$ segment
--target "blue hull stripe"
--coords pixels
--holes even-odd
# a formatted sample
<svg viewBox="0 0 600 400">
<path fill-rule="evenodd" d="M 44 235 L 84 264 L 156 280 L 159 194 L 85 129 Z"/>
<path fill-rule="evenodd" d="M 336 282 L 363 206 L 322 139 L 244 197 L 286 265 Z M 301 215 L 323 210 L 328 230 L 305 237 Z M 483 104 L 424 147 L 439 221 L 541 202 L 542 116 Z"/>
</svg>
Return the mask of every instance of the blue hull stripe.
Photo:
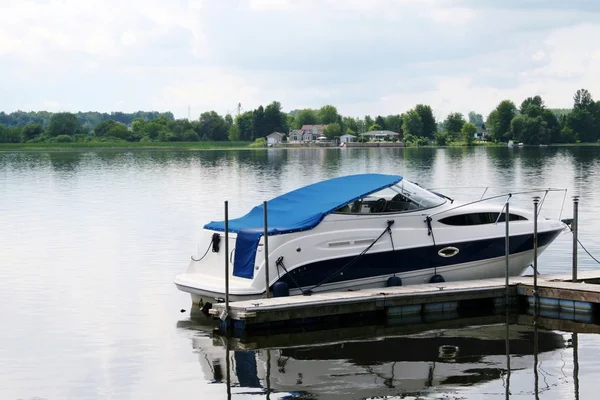
<svg viewBox="0 0 600 400">
<path fill-rule="evenodd" d="M 333 276 L 327 283 L 339 282 L 393 274 L 473 262 L 505 256 L 505 237 L 499 237 L 476 241 L 430 246 L 369 254 L 365 254 L 353 264 L 344 270 L 342 275 Z M 290 274 L 285 274 L 284 270 L 279 266 L 280 281 L 287 283 L 290 289 L 296 288 L 298 285 L 306 289 L 323 281 L 339 270 L 356 257 L 354 256 L 345 257 L 311 263 L 290 271 L 291 266 L 285 265 Z M 510 236 L 510 255 L 533 250 L 533 234 Z M 538 248 L 549 244 L 559 235 L 562 230 L 557 230 L 538 234 Z M 449 246 L 455 247 L 460 250 L 455 256 L 449 257 L 439 256 L 438 251 Z"/>
</svg>

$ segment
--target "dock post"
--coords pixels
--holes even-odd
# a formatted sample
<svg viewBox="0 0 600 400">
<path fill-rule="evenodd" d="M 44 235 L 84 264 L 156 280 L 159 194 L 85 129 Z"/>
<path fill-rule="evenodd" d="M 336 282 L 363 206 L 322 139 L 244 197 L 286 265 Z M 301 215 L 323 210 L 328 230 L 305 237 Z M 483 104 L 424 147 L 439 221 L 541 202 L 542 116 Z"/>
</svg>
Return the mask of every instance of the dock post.
<svg viewBox="0 0 600 400">
<path fill-rule="evenodd" d="M 507 200 L 505 210 L 505 227 L 506 231 L 505 236 L 505 258 L 506 266 L 505 277 L 506 295 L 505 304 L 508 309 L 509 303 L 509 256 L 510 252 L 509 229 L 509 222 L 510 218 L 509 209 L 509 203 Z"/>
<path fill-rule="evenodd" d="M 224 340 L 225 344 L 225 352 L 226 374 L 227 396 L 227 400 L 231 400 L 231 374 L 230 370 L 231 368 L 229 354 L 229 340 L 226 336 Z"/>
<path fill-rule="evenodd" d="M 536 314 L 537 316 L 539 300 L 537 284 L 537 278 L 538 272 L 537 268 L 538 266 L 537 261 L 538 239 L 538 208 L 540 197 L 538 196 L 533 196 L 534 212 L 534 221 L 533 244 L 533 262 L 534 276 L 533 280 L 534 288 L 534 305 Z"/>
<path fill-rule="evenodd" d="M 265 268 L 265 274 L 266 294 L 266 298 L 270 298 L 270 292 L 269 285 L 270 287 L 269 270 L 269 262 L 268 239 L 268 228 L 267 205 L 267 201 L 263 201 L 264 221 L 264 246 Z"/>
<path fill-rule="evenodd" d="M 573 251 L 572 258 L 573 256 L 572 267 L 572 282 L 577 282 L 577 266 L 578 258 L 577 260 L 578 238 L 578 210 L 579 196 L 573 196 L 573 219 L 572 223 L 573 243 Z"/>
<path fill-rule="evenodd" d="M 509 229 L 510 214 L 509 211 L 509 203 L 507 199 L 505 213 L 505 227 L 506 231 L 505 242 L 505 257 L 506 261 L 505 282 L 505 288 L 506 292 L 505 296 L 506 330 L 505 346 L 506 354 L 506 367 L 507 371 L 506 382 L 506 392 L 505 390 L 506 399 L 508 400 L 510 396 L 510 378 L 511 374 L 510 359 L 510 338 L 509 303 L 509 256 L 510 252 Z"/>
<path fill-rule="evenodd" d="M 579 400 L 579 371 L 578 348 L 578 333 L 574 332 L 576 333 L 572 333 L 573 358 L 573 371 L 574 393 L 574 399 Z"/>
<path fill-rule="evenodd" d="M 224 234 L 225 236 L 225 241 L 224 245 L 225 249 L 225 294 L 225 318 L 224 322 L 228 332 L 229 330 L 229 320 L 228 322 L 230 308 L 229 310 L 229 245 L 228 238 L 229 234 L 228 221 L 228 201 L 224 201 L 224 212 L 225 216 L 224 220 L 225 230 Z"/>
</svg>

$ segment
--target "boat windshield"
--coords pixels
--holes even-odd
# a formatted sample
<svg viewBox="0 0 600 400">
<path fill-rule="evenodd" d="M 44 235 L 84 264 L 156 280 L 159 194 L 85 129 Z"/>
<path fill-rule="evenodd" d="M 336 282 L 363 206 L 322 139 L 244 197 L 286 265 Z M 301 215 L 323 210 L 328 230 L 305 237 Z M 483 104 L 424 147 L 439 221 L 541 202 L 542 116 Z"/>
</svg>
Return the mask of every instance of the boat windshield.
<svg viewBox="0 0 600 400">
<path fill-rule="evenodd" d="M 443 204 L 447 201 L 445 198 L 427 190 L 416 184 L 404 179 L 396 184 L 347 204 L 335 211 L 337 213 L 363 214 L 372 213 L 393 213 L 425 209 L 435 207 Z"/>
</svg>

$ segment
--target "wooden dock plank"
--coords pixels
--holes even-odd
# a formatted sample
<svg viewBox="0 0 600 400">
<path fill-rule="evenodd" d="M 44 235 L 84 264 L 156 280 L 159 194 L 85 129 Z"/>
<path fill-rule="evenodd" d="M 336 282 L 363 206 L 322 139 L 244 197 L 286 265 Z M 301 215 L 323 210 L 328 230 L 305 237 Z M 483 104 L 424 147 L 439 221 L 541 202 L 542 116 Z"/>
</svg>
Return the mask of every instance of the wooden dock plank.
<svg viewBox="0 0 600 400">
<path fill-rule="evenodd" d="M 414 285 L 340 292 L 315 293 L 309 296 L 295 296 L 250 300 L 230 303 L 229 318 L 234 321 L 242 321 L 248 324 L 260 324 L 280 321 L 312 319 L 331 316 L 359 314 L 364 313 L 368 314 L 395 307 L 422 305 L 424 311 L 427 304 L 448 303 L 484 299 L 494 299 L 496 304 L 502 304 L 506 295 L 505 277 L 491 279 Z M 600 284 L 586 283 L 600 281 L 600 270 L 593 271 L 580 271 L 578 282 L 571 282 L 571 274 L 538 275 L 538 293 L 540 297 L 596 303 L 600 303 Z M 533 276 L 520 276 L 509 278 L 509 292 L 510 302 L 516 296 L 533 296 Z M 224 303 L 216 303 L 210 311 L 212 315 L 221 315 L 225 309 Z"/>
</svg>

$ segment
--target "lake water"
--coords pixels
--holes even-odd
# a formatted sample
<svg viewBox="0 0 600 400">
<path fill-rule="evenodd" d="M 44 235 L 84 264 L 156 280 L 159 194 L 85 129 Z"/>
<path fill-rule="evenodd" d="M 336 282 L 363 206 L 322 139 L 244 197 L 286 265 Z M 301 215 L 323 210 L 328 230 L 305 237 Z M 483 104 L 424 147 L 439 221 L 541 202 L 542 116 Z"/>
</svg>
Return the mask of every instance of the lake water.
<svg viewBox="0 0 600 400">
<path fill-rule="evenodd" d="M 299 149 L 289 150 L 34 152 L 0 153 L 0 399 L 162 399 L 173 398 L 226 399 L 228 394 L 225 376 L 225 347 L 220 338 L 211 336 L 209 324 L 190 313 L 190 296 L 177 290 L 171 279 L 185 269 L 197 243 L 202 226 L 211 219 L 222 219 L 223 200 L 229 200 L 231 217 L 240 216 L 256 204 L 301 185 L 344 174 L 374 172 L 399 174 L 426 187 L 480 187 L 457 190 L 456 197 L 471 195 L 486 186 L 500 189 L 551 187 L 568 189 L 562 217 L 572 216 L 571 195 L 580 195 L 580 240 L 593 255 L 600 256 L 600 236 L 596 227 L 600 221 L 600 147 L 550 147 L 546 148 Z M 498 321 L 471 321 L 478 326 L 432 326 L 424 332 L 408 332 L 392 325 L 384 330 L 331 332 L 332 337 L 314 337 L 313 344 L 339 339 L 336 343 L 289 348 L 311 337 L 299 336 L 268 343 L 230 343 L 231 372 L 231 397 L 244 399 L 325 398 L 363 399 L 378 398 L 504 398 L 506 391 L 504 341 L 505 325 Z M 533 398 L 537 375 L 539 399 L 594 398 L 600 386 L 596 378 L 600 372 L 598 336 L 580 333 L 577 338 L 579 371 L 575 373 L 571 332 L 539 332 L 539 368 L 534 368 L 533 329 L 512 323 L 510 391 L 515 398 Z M 539 259 L 541 274 L 570 272 L 571 236 L 567 233 L 559 237 Z M 556 217 L 561 212 L 562 193 L 548 195 L 541 212 Z M 598 265 L 580 250 L 580 269 L 594 268 Z M 454 353 L 450 358 L 439 356 L 440 346 Z M 530 194 L 514 201 L 531 206 Z"/>
</svg>

